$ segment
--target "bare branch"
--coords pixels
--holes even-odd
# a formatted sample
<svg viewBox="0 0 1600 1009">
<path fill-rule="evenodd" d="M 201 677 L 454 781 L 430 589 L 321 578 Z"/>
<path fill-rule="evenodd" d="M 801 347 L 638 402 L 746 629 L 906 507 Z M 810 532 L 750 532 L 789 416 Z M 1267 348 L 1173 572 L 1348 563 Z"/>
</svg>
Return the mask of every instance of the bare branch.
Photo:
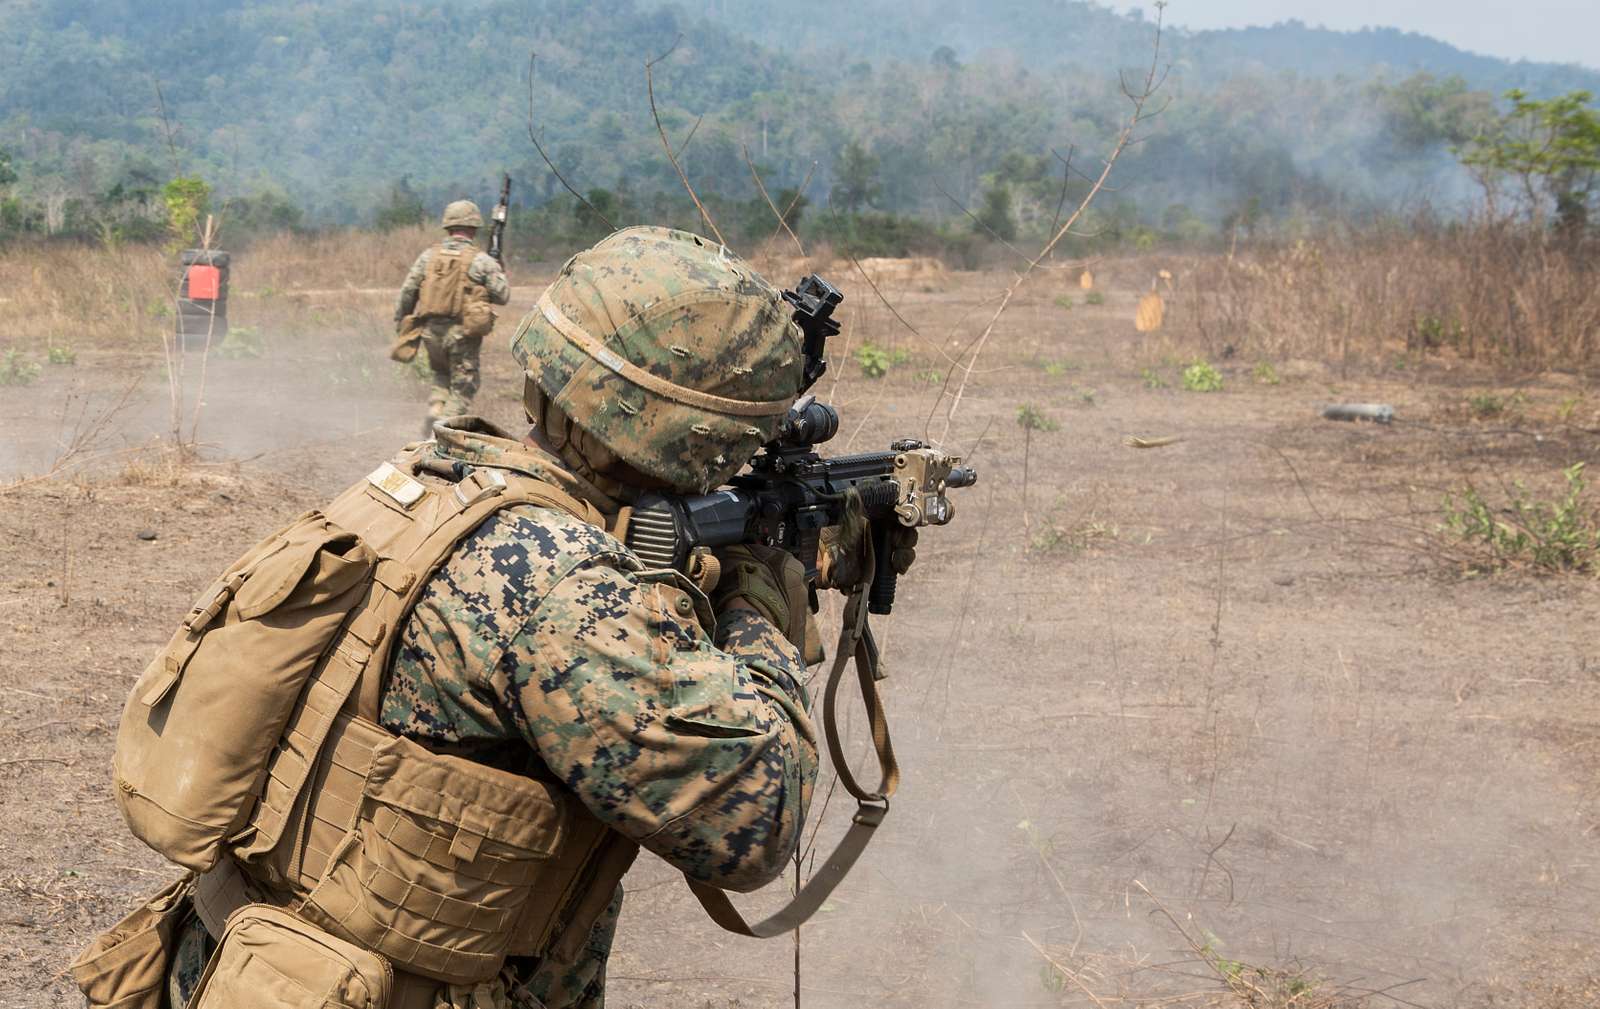
<svg viewBox="0 0 1600 1009">
<path fill-rule="evenodd" d="M 704 114 L 701 114 L 696 120 L 693 126 L 677 150 L 677 155 L 681 157 L 695 136 L 704 118 Z"/>
<path fill-rule="evenodd" d="M 1052 148 L 1051 153 L 1064 165 L 1063 180 L 1057 206 L 1054 213 L 1050 230 L 1053 234 L 1059 224 L 1072 174 L 1072 157 L 1075 152 L 1075 146 L 1069 146 L 1067 157 L 1063 157 Z"/>
<path fill-rule="evenodd" d="M 161 86 L 158 78 L 151 77 L 158 102 L 158 109 L 175 175 L 180 171 L 179 158 L 175 142 L 174 131 L 169 119 Z"/>
<path fill-rule="evenodd" d="M 534 123 L 534 69 L 536 53 L 530 50 L 528 77 L 528 111 L 526 124 L 529 138 L 538 153 L 553 174 L 567 191 L 576 198 L 607 226 L 608 230 L 616 230 L 615 225 L 564 177 L 547 153 L 538 139 Z"/>
<path fill-rule="evenodd" d="M 652 115 L 665 151 L 670 162 L 705 223 L 719 242 L 725 246 L 727 242 L 687 178 L 667 137 L 661 120 L 654 95 L 653 84 L 653 68 L 655 64 L 667 58 L 676 49 L 682 38 L 681 33 L 675 40 L 671 48 L 661 55 L 646 62 L 647 92 Z"/>
<path fill-rule="evenodd" d="M 741 144 L 742 153 L 753 178 L 761 195 L 777 219 L 781 229 L 789 234 L 802 258 L 807 257 L 803 245 L 790 226 L 787 219 L 787 215 L 779 210 L 770 196 L 751 156 L 747 144 Z"/>
<path fill-rule="evenodd" d="M 803 198 L 805 192 L 818 166 L 818 162 L 814 160 L 796 191 L 795 195 L 781 215 L 781 221 L 785 223 Z M 781 225 L 779 229 L 775 229 L 768 242 L 774 241 L 783 229 Z"/>
<path fill-rule="evenodd" d="M 1106 182 L 1116 162 L 1128 146 L 1139 124 L 1146 118 L 1146 106 L 1158 85 L 1157 76 L 1160 60 L 1164 3 L 1157 3 L 1158 12 L 1150 66 L 1141 91 L 1135 92 L 1126 86 L 1125 74 L 1118 74 L 1124 84 L 1124 92 L 1133 107 L 1104 162 L 1100 175 L 1072 213 L 1024 270 L 1008 286 L 997 308 L 977 340 L 963 368 L 964 373 L 947 412 L 945 429 L 940 440 L 948 435 L 949 425 L 959 407 L 974 366 L 1015 294 L 1037 267 L 1071 231 L 1099 193 L 1106 188 Z"/>
<path fill-rule="evenodd" d="M 970 219 L 987 233 L 990 237 L 1020 258 L 1026 263 L 1030 261 L 1030 257 L 994 231 L 987 223 L 982 220 L 943 187 L 941 183 L 935 178 L 934 185 L 944 196 Z"/>
</svg>

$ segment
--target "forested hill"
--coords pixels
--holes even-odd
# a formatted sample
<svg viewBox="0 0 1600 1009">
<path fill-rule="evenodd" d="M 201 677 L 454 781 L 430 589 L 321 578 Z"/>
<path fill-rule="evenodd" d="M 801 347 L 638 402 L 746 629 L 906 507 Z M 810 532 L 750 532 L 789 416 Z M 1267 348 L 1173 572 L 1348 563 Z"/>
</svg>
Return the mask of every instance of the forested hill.
<svg viewBox="0 0 1600 1009">
<path fill-rule="evenodd" d="M 836 62 L 899 60 L 922 61 L 943 46 L 959 61 L 1017 59 L 1044 70 L 1067 66 L 1096 69 L 1141 63 L 1148 57 L 1155 8 L 1124 15 L 1085 0 L 812 0 L 800 6 L 784 0 L 680 0 L 685 10 L 733 32 L 782 50 L 816 56 L 834 55 Z M 1184 9 L 1204 0 L 1180 0 L 1167 8 L 1165 47 L 1176 70 L 1192 83 L 1214 83 L 1245 71 L 1282 72 L 1327 77 L 1407 76 L 1416 72 L 1462 77 L 1472 86 L 1497 92 L 1517 86 L 1535 92 L 1556 92 L 1600 86 L 1600 72 L 1574 66 L 1508 61 L 1466 52 L 1427 36 L 1386 27 L 1339 33 L 1292 20 L 1268 27 L 1196 32 L 1182 30 Z"/>
<path fill-rule="evenodd" d="M 534 51 L 533 112 L 541 139 L 576 185 L 637 194 L 675 188 L 646 100 L 644 60 L 679 44 L 656 68 L 656 99 L 675 145 L 694 132 L 683 161 L 699 185 L 735 200 L 754 196 L 743 148 L 748 147 L 775 187 L 797 185 L 816 163 L 810 196 L 820 204 L 837 181 L 842 151 L 856 149 L 859 205 L 926 215 L 954 214 L 940 187 L 973 204 L 998 185 L 1011 191 L 1022 226 L 1054 204 L 1054 150 L 1101 151 L 1123 114 L 1117 71 L 1148 59 L 1153 23 L 1087 3 L 1035 0 L 996 5 L 969 0 L 687 0 L 661 7 L 651 0 L 465 0 L 445 6 L 407 0 L 0 0 L 0 153 L 0 181 L 13 228 L 24 205 L 45 208 L 48 230 L 69 229 L 73 214 L 152 194 L 152 185 L 180 173 L 202 175 L 221 196 L 277 191 L 316 221 L 367 221 L 402 178 L 430 203 L 464 191 L 485 198 L 502 167 L 523 179 L 520 198 L 538 204 L 561 193 L 527 142 L 528 54 Z M 1433 40 L 1386 30 L 1341 34 L 1291 24 L 1236 32 L 1170 33 L 1164 42 L 1172 106 L 1126 163 L 1120 213 L 1148 220 L 1216 220 L 1247 205 L 1274 214 L 1319 207 L 1360 207 L 1444 192 L 1461 183 L 1445 150 L 1464 108 L 1480 109 L 1511 85 L 1547 95 L 1586 86 L 1600 92 L 1600 75 L 1580 68 L 1509 63 L 1463 53 Z"/>
</svg>

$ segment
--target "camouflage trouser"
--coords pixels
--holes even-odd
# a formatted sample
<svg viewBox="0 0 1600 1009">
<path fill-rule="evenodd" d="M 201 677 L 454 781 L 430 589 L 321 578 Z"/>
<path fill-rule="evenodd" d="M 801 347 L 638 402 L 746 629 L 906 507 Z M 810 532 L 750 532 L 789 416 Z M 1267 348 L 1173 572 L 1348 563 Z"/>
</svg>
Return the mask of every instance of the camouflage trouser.
<svg viewBox="0 0 1600 1009">
<path fill-rule="evenodd" d="M 168 1009 L 180 1009 L 186 1005 L 197 987 L 216 945 L 196 914 L 191 913 L 187 922 L 178 929 L 176 945 L 167 975 Z"/>
<path fill-rule="evenodd" d="M 460 326 L 446 322 L 429 322 L 422 331 L 422 341 L 432 373 L 432 386 L 429 397 L 429 416 L 434 419 L 465 415 L 480 385 L 479 354 L 483 337 L 468 337 L 463 334 Z"/>
<path fill-rule="evenodd" d="M 606 968 L 623 900 L 623 887 L 618 885 L 612 901 L 596 922 L 583 949 L 573 963 L 562 963 L 551 957 L 541 962 L 526 976 L 519 976 L 520 983 L 514 990 L 514 1004 L 517 996 L 537 1000 L 531 1004 L 557 1009 L 601 1009 L 605 1003 Z"/>
</svg>

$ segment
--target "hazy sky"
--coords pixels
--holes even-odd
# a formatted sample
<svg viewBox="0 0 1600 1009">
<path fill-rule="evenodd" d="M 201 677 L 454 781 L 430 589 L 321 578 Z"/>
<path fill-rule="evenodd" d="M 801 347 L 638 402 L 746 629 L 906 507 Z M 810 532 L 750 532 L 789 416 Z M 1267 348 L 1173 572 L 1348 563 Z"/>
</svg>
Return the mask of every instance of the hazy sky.
<svg viewBox="0 0 1600 1009">
<path fill-rule="evenodd" d="M 1464 49 L 1505 58 L 1580 63 L 1600 69 L 1600 0 L 1522 0 L 1513 4 L 1497 0 L 1231 0 L 1172 0 L 1165 15 L 1171 23 L 1195 29 L 1267 25 L 1290 18 L 1343 31 L 1374 25 L 1429 34 Z M 1142 6 L 1148 16 L 1154 15 L 1153 0 L 1143 2 L 1120 0 L 1110 5 L 1119 10 Z"/>
</svg>

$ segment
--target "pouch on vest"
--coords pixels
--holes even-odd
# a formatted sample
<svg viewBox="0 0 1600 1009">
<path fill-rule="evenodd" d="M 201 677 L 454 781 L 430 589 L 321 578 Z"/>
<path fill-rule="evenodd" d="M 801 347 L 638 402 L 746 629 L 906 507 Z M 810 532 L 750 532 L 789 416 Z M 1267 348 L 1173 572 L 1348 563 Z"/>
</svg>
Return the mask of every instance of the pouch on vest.
<svg viewBox="0 0 1600 1009">
<path fill-rule="evenodd" d="M 412 313 L 419 320 L 437 318 L 462 319 L 469 284 L 468 270 L 478 251 L 472 246 L 451 250 L 442 245 L 434 248 L 430 254 Z"/>
<path fill-rule="evenodd" d="M 493 330 L 496 320 L 496 314 L 491 306 L 486 288 L 481 285 L 469 283 L 464 298 L 462 313 L 462 331 L 465 336 L 471 338 L 480 338 L 488 335 Z"/>
<path fill-rule="evenodd" d="M 113 764 L 118 804 L 134 834 L 179 865 L 202 872 L 212 867 L 247 820 L 264 779 L 268 761 L 308 679 L 321 662 L 350 613 L 365 597 L 378 558 L 360 539 L 313 510 L 251 550 L 207 589 L 171 641 L 139 678 L 121 720 Z"/>
<path fill-rule="evenodd" d="M 382 954 L 404 970 L 447 982 L 471 984 L 495 977 L 521 930 L 516 925 L 529 913 L 543 922 L 570 899 L 567 888 L 576 884 L 575 873 L 558 872 L 548 861 L 563 845 L 573 813 L 558 787 L 449 755 L 435 754 L 407 738 L 392 736 L 374 749 L 359 794 L 347 798 L 356 804 L 354 821 L 299 910 L 309 921 Z M 317 802 L 341 798 L 326 787 Z"/>
<path fill-rule="evenodd" d="M 168 968 L 171 962 L 178 929 L 190 912 L 190 897 L 196 880 L 192 873 L 168 885 L 92 942 L 69 968 L 90 1009 L 165 1009 Z"/>
<path fill-rule="evenodd" d="M 235 911 L 187 1009 L 386 1009 L 394 983 L 393 970 L 385 958 L 328 934 L 291 913 L 269 905 L 253 904 Z"/>
</svg>

